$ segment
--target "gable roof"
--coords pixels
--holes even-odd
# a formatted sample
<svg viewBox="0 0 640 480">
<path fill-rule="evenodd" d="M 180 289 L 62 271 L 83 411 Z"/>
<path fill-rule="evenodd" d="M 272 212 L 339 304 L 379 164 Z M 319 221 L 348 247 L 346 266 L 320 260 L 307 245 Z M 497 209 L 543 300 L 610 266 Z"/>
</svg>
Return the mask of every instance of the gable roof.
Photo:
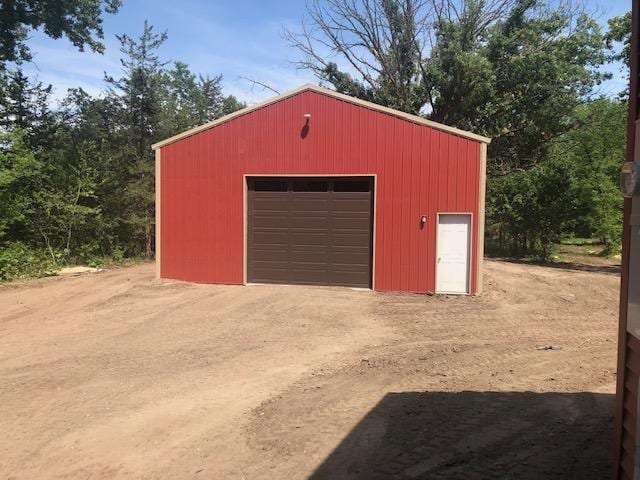
<svg viewBox="0 0 640 480">
<path fill-rule="evenodd" d="M 263 102 L 237 111 L 202 125 L 192 128 L 154 144 L 150 147 L 155 150 L 182 139 L 229 121 L 237 117 L 247 114 L 303 92 L 310 91 L 325 95 L 356 105 L 393 116 L 397 118 L 435 129 L 472 140 L 487 144 L 491 142 L 490 138 L 436 122 L 421 117 L 353 97 L 331 90 L 312 84 L 305 85 L 271 98 Z"/>
</svg>

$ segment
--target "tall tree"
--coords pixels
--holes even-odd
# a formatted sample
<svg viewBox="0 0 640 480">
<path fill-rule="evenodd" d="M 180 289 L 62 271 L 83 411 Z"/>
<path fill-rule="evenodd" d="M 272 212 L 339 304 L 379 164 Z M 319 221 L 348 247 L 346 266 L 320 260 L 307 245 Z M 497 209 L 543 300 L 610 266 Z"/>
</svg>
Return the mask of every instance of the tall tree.
<svg viewBox="0 0 640 480">
<path fill-rule="evenodd" d="M 322 80 L 329 82 L 339 91 L 406 111 L 417 113 L 424 104 L 420 67 L 425 44 L 424 27 L 420 22 L 426 2 L 422 0 L 313 0 L 307 7 L 310 24 L 303 23 L 301 32 L 285 31 L 288 41 L 304 55 L 298 66 L 311 70 Z M 346 70 L 342 70 L 331 58 L 339 56 Z"/>
<path fill-rule="evenodd" d="M 544 5 L 538 0 L 326 0 L 314 0 L 307 9 L 310 21 L 300 32 L 287 32 L 288 40 L 303 54 L 299 65 L 312 71 L 339 91 L 417 114 L 421 112 L 434 120 L 482 133 L 494 138 L 489 153 L 491 169 L 504 173 L 514 168 L 527 168 L 544 159 L 545 147 L 551 139 L 573 128 L 569 115 L 581 100 L 603 77 L 598 68 L 606 61 L 602 49 L 603 37 L 596 21 L 574 5 L 564 3 L 554 7 Z"/>
<path fill-rule="evenodd" d="M 162 116 L 164 123 L 162 129 L 167 133 L 185 130 L 195 125 L 206 121 L 201 117 L 202 113 L 200 106 L 203 102 L 196 80 L 196 75 L 192 73 L 187 64 L 183 62 L 175 62 L 172 68 L 165 72 L 162 80 L 163 86 L 163 102 L 162 109 L 168 113 Z"/>
<path fill-rule="evenodd" d="M 24 142 L 24 133 L 18 130 L 7 133 L 0 134 L 0 245 L 10 237 L 25 236 L 25 226 L 36 177 L 41 173 L 42 165 L 35 157 Z"/>
<path fill-rule="evenodd" d="M 163 69 L 166 63 L 160 60 L 157 50 L 167 38 L 166 32 L 154 33 L 153 27 L 145 20 L 142 34 L 136 39 L 125 34 L 116 36 L 121 44 L 123 75 L 117 79 L 107 75 L 105 79 L 110 88 L 110 93 L 119 98 L 124 116 L 124 123 L 130 134 L 129 138 L 134 147 L 137 158 L 132 161 L 141 161 L 148 153 L 152 140 L 157 133 L 161 109 L 160 100 L 160 91 Z"/>
<path fill-rule="evenodd" d="M 477 116 L 436 118 L 471 129 L 484 131 L 494 138 L 491 148 L 491 169 L 501 174 L 520 168 L 527 168 L 547 159 L 547 148 L 552 140 L 577 127 L 578 123 L 573 117 L 574 110 L 606 76 L 598 69 L 606 60 L 602 47 L 603 39 L 598 23 L 588 15 L 563 6 L 555 9 L 539 8 L 534 0 L 522 0 L 511 11 L 505 20 L 497 22 L 488 30 L 486 47 L 483 52 L 491 66 L 494 94 L 484 99 L 489 102 L 481 107 Z M 465 96 L 457 102 L 463 106 Z"/>
<path fill-rule="evenodd" d="M 240 102 L 232 96 L 225 96 L 222 89 L 222 74 L 213 77 L 201 75 L 197 76 L 189 69 L 188 65 L 182 62 L 175 62 L 172 68 L 166 71 L 163 81 L 163 108 L 165 112 L 163 116 L 163 130 L 168 135 L 172 135 L 177 132 L 185 130 L 194 126 L 203 124 L 244 107 L 246 105 Z"/>
<path fill-rule="evenodd" d="M 43 84 L 38 81 L 34 81 L 27 77 L 20 68 L 0 72 L 0 127 L 6 131 L 18 129 L 26 133 L 25 140 L 32 148 L 45 147 L 46 137 L 51 135 L 53 126 L 53 120 L 50 106 L 52 86 Z"/>
<path fill-rule="evenodd" d="M 124 34 L 117 37 L 121 43 L 123 75 L 117 79 L 107 76 L 106 81 L 110 87 L 109 94 L 115 98 L 120 107 L 119 111 L 121 142 L 120 154 L 128 175 L 128 181 L 124 195 L 126 210 L 123 214 L 130 228 L 130 236 L 139 243 L 140 251 L 151 257 L 153 252 L 154 197 L 154 161 L 150 146 L 158 138 L 161 122 L 161 90 L 164 64 L 157 54 L 158 49 L 167 38 L 166 32 L 156 34 L 151 26 L 145 21 L 142 34 L 136 39 Z"/>
<path fill-rule="evenodd" d="M 554 141 L 550 149 L 550 158 L 568 163 L 572 175 L 576 178 L 576 195 L 578 210 L 576 217 L 574 234 L 581 237 L 591 237 L 599 239 L 609 252 L 615 251 L 620 245 L 622 229 L 622 213 L 623 201 L 618 188 L 619 169 L 625 158 L 627 103 L 617 99 L 599 98 L 581 105 L 574 112 L 578 127 Z"/>
</svg>

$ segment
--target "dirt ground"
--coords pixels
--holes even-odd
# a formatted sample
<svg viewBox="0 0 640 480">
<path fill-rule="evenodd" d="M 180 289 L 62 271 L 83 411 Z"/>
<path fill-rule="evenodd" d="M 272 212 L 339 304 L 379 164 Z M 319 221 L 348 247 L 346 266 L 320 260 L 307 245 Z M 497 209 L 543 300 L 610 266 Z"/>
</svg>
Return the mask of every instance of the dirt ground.
<svg viewBox="0 0 640 480">
<path fill-rule="evenodd" d="M 0 479 L 72 478 L 301 479 L 603 479 L 609 475 L 614 397 L 618 276 L 609 270 L 556 268 L 486 261 L 486 295 L 474 298 L 372 293 L 347 289 L 274 286 L 217 286 L 155 281 L 149 264 L 71 278 L 54 278 L 0 287 Z"/>
</svg>

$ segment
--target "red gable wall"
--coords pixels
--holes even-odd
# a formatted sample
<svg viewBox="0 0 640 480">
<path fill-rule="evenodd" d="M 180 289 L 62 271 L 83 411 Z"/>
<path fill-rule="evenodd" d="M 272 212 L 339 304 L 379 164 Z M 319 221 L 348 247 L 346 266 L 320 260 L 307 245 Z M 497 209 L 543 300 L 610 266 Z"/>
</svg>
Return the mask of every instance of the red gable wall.
<svg viewBox="0 0 640 480">
<path fill-rule="evenodd" d="M 258 174 L 287 175 L 325 174 L 329 175 L 376 174 L 374 252 L 374 289 L 383 291 L 394 290 L 431 293 L 435 288 L 436 229 L 437 212 L 468 212 L 473 214 L 471 291 L 476 293 L 477 247 L 480 163 L 480 143 L 422 125 L 416 124 L 314 91 L 305 91 L 161 148 L 161 277 L 208 283 L 242 284 L 244 275 L 244 175 Z M 306 112 L 311 114 L 308 133 L 304 139 L 301 133 Z M 424 229 L 420 229 L 420 214 L 428 214 L 428 223 Z"/>
</svg>

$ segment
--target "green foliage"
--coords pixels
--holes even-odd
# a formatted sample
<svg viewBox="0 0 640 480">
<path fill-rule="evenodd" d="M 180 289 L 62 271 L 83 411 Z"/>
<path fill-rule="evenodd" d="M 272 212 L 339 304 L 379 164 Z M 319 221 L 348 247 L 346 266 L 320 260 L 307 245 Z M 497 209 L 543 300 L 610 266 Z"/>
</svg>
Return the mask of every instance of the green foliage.
<svg viewBox="0 0 640 480">
<path fill-rule="evenodd" d="M 632 23 L 631 10 L 624 15 L 615 17 L 608 20 L 609 31 L 607 33 L 605 38 L 607 47 L 612 51 L 611 58 L 616 61 L 623 61 L 628 67 L 630 62 L 630 50 Z M 621 43 L 622 47 L 619 51 L 615 51 L 615 43 Z"/>
<path fill-rule="evenodd" d="M 23 132 L 16 130 L 5 134 L 0 134 L 0 243 L 11 237 L 19 237 L 27 226 L 33 202 L 33 193 L 42 175 L 43 165 L 35 157 L 25 144 Z"/>
<path fill-rule="evenodd" d="M 58 264 L 52 260 L 47 252 L 41 249 L 33 249 L 20 242 L 15 242 L 4 246 L 0 246 L 0 281 L 4 281 L 21 278 L 34 277 L 40 277 L 53 274 L 59 269 Z"/>
<path fill-rule="evenodd" d="M 487 208 L 489 234 L 497 239 L 499 251 L 515 255 L 539 255 L 542 260 L 548 260 L 552 244 L 557 242 L 575 219 L 576 205 L 574 197 L 575 183 L 568 165 L 561 162 L 549 161 L 525 171 L 518 171 L 502 177 L 492 178 L 488 183 L 488 197 L 490 201 Z"/>
<path fill-rule="evenodd" d="M 602 75 L 595 69 L 605 61 L 602 49 L 603 39 L 596 21 L 584 14 L 574 19 L 570 12 L 560 7 L 555 10 L 541 10 L 535 1 L 523 0 L 515 4 L 507 17 L 487 28 L 483 35 L 470 40 L 467 30 L 472 27 L 461 21 L 445 25 L 439 29 L 440 42 L 436 49 L 432 70 L 434 97 L 432 119 L 485 134 L 493 138 L 489 151 L 489 168 L 491 173 L 504 174 L 514 169 L 528 168 L 547 158 L 547 149 L 553 140 L 575 127 L 571 115 L 587 93 L 602 80 Z"/>
<path fill-rule="evenodd" d="M 557 138 L 575 127 L 572 113 L 585 97 L 602 79 L 602 75 L 595 69 L 605 61 L 602 49 L 602 36 L 596 21 L 582 13 L 574 21 L 571 12 L 561 9 L 535 13 L 533 2 L 527 2 L 521 8 L 519 3 L 510 16 L 488 32 L 487 60 L 491 62 L 496 79 L 495 88 L 496 95 L 489 100 L 489 107 L 480 111 L 479 119 L 487 118 L 485 125 L 468 125 L 475 130 L 482 130 L 494 139 L 490 148 L 490 170 L 503 173 L 520 168 L 527 168 L 546 159 L 548 146 Z"/>
<path fill-rule="evenodd" d="M 37 138 L 47 127 L 50 114 L 48 102 L 52 88 L 51 84 L 46 86 L 39 82 L 33 82 L 19 69 L 1 72 L 0 88 L 2 86 L 2 95 L 0 95 L 0 126 L 5 130 L 19 129 L 27 133 L 30 138 L 34 138 L 34 144 L 38 143 Z"/>
<path fill-rule="evenodd" d="M 202 124 L 247 106 L 232 96 L 225 96 L 221 88 L 222 74 L 214 77 L 206 76 L 197 76 L 191 72 L 187 64 L 180 62 L 175 62 L 172 68 L 163 73 L 161 89 L 162 109 L 173 114 L 163 115 L 162 131 L 175 132 L 183 131 L 196 125 Z"/>
<path fill-rule="evenodd" d="M 570 165 L 577 184 L 576 198 L 578 202 L 578 210 L 574 234 L 579 236 L 596 237 L 610 253 L 619 248 L 621 239 L 622 211 L 623 202 L 618 187 L 619 168 L 625 158 L 626 124 L 627 106 L 626 102 L 601 98 L 576 108 L 575 117 L 579 127 L 568 133 L 553 143 L 550 152 L 551 157 L 566 162 Z"/>
<path fill-rule="evenodd" d="M 123 75 L 119 80 L 106 76 L 106 81 L 110 86 L 110 93 L 118 110 L 119 129 L 119 162 L 122 168 L 120 174 L 126 178 L 126 187 L 123 192 L 123 226 L 127 231 L 135 251 L 143 250 L 149 258 L 153 253 L 154 190 L 154 160 L 151 144 L 162 136 L 162 92 L 165 63 L 158 58 L 157 50 L 167 38 L 166 32 L 155 34 L 152 27 L 145 20 L 143 32 L 137 40 L 125 35 L 117 36 L 121 43 Z"/>
<path fill-rule="evenodd" d="M 499 253 L 517 255 L 537 255 L 546 260 L 549 256 L 551 243 L 559 242 L 564 235 L 595 238 L 604 245 L 607 253 L 614 253 L 620 246 L 622 219 L 622 201 L 617 185 L 619 166 L 624 158 L 626 110 L 625 102 L 607 99 L 598 99 L 579 106 L 574 114 L 578 127 L 552 142 L 549 147 L 549 159 L 527 170 L 519 170 L 503 176 L 496 176 L 488 180 L 487 203 L 487 232 L 493 246 Z"/>
<path fill-rule="evenodd" d="M 47 35 L 55 39 L 65 37 L 82 52 L 87 45 L 92 51 L 103 52 L 104 46 L 101 41 L 103 37 L 102 20 L 102 13 L 115 13 L 121 5 L 122 0 L 8 0 L 0 3 L 0 69 L 7 62 L 31 61 L 32 57 L 31 52 L 26 43 L 29 33 L 33 30 L 40 29 Z"/>
<path fill-rule="evenodd" d="M 299 35 L 288 33 L 288 39 L 306 56 L 300 65 L 315 72 L 321 80 L 329 83 L 338 91 L 416 114 L 424 112 L 430 119 L 493 137 L 488 156 L 489 173 L 505 174 L 515 169 L 528 168 L 546 159 L 548 147 L 553 140 L 575 127 L 571 113 L 606 76 L 599 70 L 607 59 L 604 50 L 604 37 L 596 20 L 570 3 L 545 4 L 540 0 L 512 0 L 497 3 L 478 0 L 448 0 L 434 4 L 409 0 L 375 0 L 364 2 L 338 0 L 326 4 L 311 2 L 309 12 L 314 29 L 307 28 Z M 348 72 L 339 69 L 336 63 L 327 61 L 321 51 L 329 47 L 348 67 Z"/>
</svg>

